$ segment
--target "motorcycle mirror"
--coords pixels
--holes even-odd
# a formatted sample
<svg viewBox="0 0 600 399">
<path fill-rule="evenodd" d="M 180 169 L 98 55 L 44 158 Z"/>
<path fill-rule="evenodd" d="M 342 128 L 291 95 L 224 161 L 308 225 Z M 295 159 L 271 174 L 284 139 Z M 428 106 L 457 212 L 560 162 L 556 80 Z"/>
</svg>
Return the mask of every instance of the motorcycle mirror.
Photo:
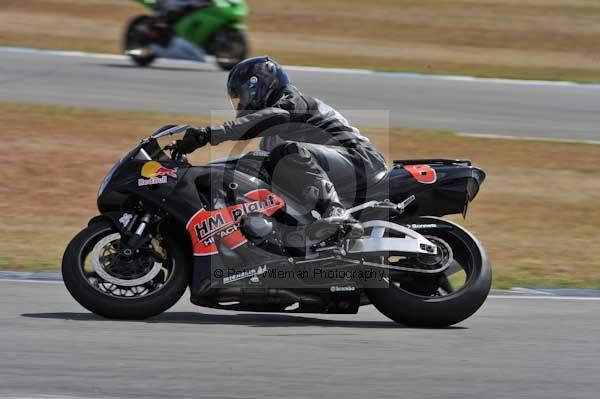
<svg viewBox="0 0 600 399">
<path fill-rule="evenodd" d="M 151 135 L 151 138 L 156 139 L 158 139 L 165 136 L 178 134 L 184 132 L 191 127 L 189 126 L 191 125 L 183 124 L 181 125 L 174 126 L 165 130 L 161 130 L 162 128 L 160 129 L 156 132 Z"/>
</svg>

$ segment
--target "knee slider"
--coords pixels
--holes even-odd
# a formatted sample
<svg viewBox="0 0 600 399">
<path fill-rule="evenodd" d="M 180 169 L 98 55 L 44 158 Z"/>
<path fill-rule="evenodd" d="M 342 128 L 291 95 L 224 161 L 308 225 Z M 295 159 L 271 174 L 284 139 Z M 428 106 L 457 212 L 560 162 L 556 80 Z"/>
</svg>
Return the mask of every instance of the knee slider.
<svg viewBox="0 0 600 399">
<path fill-rule="evenodd" d="M 311 154 L 301 145 L 295 142 L 287 142 L 281 144 L 277 146 L 271 151 L 271 155 L 272 159 L 276 163 L 286 158 L 293 162 L 308 163 L 311 159 Z"/>
<path fill-rule="evenodd" d="M 310 159 L 311 155 L 310 154 L 301 144 L 294 142 L 288 142 L 290 143 L 285 143 L 281 145 L 283 146 L 282 150 L 285 155 L 297 155 L 299 158 L 304 159 Z"/>
</svg>

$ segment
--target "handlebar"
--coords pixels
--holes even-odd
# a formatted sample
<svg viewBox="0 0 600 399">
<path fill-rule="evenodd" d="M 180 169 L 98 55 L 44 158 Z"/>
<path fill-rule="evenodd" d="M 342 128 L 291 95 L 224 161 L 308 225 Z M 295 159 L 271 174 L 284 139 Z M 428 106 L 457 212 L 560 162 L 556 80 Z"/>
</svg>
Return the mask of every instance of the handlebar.
<svg viewBox="0 0 600 399">
<path fill-rule="evenodd" d="M 175 142 L 172 142 L 163 147 L 163 150 L 173 151 L 174 150 L 178 147 L 177 146 Z"/>
<path fill-rule="evenodd" d="M 150 135 L 148 139 L 143 140 L 142 142 L 152 140 L 157 140 L 163 137 L 168 136 L 174 135 L 186 132 L 191 126 L 183 123 L 182 125 L 167 125 L 163 126 Z M 185 154 L 180 154 L 177 150 L 177 146 L 176 141 L 168 144 L 163 147 L 163 151 L 171 151 L 171 158 L 178 161 L 185 160 Z"/>
<path fill-rule="evenodd" d="M 184 125 L 167 125 L 163 126 L 157 130 L 148 137 L 141 140 L 139 148 L 143 146 L 152 142 L 157 143 L 159 138 L 163 137 L 182 133 L 186 131 L 190 126 L 186 124 Z M 171 151 L 171 158 L 174 160 L 184 160 L 184 156 L 182 154 L 178 154 L 176 142 L 172 142 L 161 148 L 159 148 L 163 151 Z"/>
</svg>

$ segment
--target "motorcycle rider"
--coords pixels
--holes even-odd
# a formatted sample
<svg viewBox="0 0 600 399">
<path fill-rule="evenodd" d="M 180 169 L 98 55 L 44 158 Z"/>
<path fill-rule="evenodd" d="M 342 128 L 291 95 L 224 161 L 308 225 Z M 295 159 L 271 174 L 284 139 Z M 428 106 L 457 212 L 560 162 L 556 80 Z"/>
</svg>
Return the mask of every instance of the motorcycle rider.
<svg viewBox="0 0 600 399">
<path fill-rule="evenodd" d="M 153 26 L 155 34 L 157 34 L 156 42 L 143 49 L 135 49 L 127 52 L 134 54 L 139 53 L 144 54 L 151 53 L 163 58 L 191 60 L 201 62 L 205 62 L 205 51 L 200 47 L 182 38 L 176 36 L 173 27 L 175 23 L 186 15 L 201 8 L 213 6 L 213 0 L 157 0 L 157 7 L 156 9 L 158 17 Z"/>
<path fill-rule="evenodd" d="M 213 0 L 157 0 L 157 10 L 158 14 L 165 17 L 171 25 L 188 13 L 201 8 L 213 6 Z"/>
<path fill-rule="evenodd" d="M 344 232 L 352 236 L 359 236 L 363 231 L 359 223 L 347 213 L 334 185 L 356 181 L 356 187 L 368 185 L 373 176 L 386 169 L 385 160 L 369 141 L 338 112 L 320 100 L 303 94 L 291 84 L 288 75 L 279 63 L 267 56 L 249 58 L 235 66 L 229 74 L 227 89 L 233 109 L 237 114 L 235 119 L 217 126 L 188 129 L 183 138 L 176 142 L 176 153 L 186 154 L 208 144 L 215 145 L 231 140 L 246 140 L 262 136 L 261 149 L 268 151 L 269 155 L 264 166 L 273 186 L 280 188 L 317 211 L 322 219 L 317 223 L 342 227 Z"/>
</svg>

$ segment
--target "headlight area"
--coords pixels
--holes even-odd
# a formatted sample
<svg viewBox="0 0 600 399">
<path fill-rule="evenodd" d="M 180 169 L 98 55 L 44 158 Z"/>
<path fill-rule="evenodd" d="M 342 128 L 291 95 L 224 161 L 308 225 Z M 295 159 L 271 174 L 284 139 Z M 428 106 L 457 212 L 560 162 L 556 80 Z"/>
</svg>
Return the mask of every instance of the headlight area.
<svg viewBox="0 0 600 399">
<path fill-rule="evenodd" d="M 118 161 L 120 162 L 115 163 L 104 178 L 99 188 L 97 196 L 100 197 L 108 185 L 113 176 L 120 165 L 121 165 L 122 161 Z"/>
<path fill-rule="evenodd" d="M 112 178 L 116 172 L 125 161 L 132 159 L 150 160 L 151 158 L 143 148 L 141 144 L 135 148 L 124 156 L 117 162 L 115 163 L 104 178 L 99 188 L 97 196 L 100 197 L 110 182 Z"/>
</svg>

